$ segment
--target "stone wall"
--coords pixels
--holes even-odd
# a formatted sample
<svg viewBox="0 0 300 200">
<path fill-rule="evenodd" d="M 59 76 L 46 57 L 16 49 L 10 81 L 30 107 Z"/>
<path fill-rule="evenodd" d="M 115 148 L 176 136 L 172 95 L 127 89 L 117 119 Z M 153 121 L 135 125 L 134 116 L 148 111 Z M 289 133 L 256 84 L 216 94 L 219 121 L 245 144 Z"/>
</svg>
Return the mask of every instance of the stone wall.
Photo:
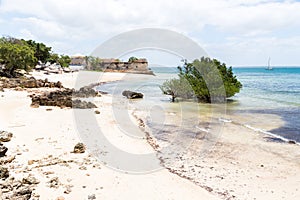
<svg viewBox="0 0 300 200">
<path fill-rule="evenodd" d="M 148 66 L 148 62 L 147 59 L 146 59 L 142 58 L 144 59 L 139 59 L 135 61 L 131 62 L 124 62 L 120 61 L 117 59 L 101 59 L 101 61 L 97 67 L 98 68 L 94 69 L 90 66 L 87 67 L 88 69 L 93 70 L 113 71 L 127 72 L 132 73 L 139 73 L 154 74 L 149 70 Z"/>
</svg>

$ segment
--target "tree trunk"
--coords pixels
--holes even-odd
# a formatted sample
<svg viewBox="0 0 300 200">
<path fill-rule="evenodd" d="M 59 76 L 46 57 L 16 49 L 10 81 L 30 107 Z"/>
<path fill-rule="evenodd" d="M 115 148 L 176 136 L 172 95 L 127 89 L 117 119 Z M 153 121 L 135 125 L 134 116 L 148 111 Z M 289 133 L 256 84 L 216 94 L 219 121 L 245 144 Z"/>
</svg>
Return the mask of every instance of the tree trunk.
<svg viewBox="0 0 300 200">
<path fill-rule="evenodd" d="M 177 97 L 173 96 L 172 97 L 172 102 L 175 102 L 175 98 Z"/>
</svg>

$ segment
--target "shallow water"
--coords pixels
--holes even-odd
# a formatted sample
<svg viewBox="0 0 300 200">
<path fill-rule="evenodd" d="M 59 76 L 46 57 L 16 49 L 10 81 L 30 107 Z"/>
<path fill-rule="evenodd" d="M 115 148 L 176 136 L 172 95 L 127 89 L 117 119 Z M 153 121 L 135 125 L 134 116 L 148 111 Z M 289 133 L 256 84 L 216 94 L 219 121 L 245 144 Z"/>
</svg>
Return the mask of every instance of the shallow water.
<svg viewBox="0 0 300 200">
<path fill-rule="evenodd" d="M 300 141 L 300 68 L 274 68 L 274 70 L 269 71 L 262 68 L 234 68 L 234 72 L 239 80 L 243 84 L 243 88 L 240 93 L 233 97 L 229 103 L 216 105 L 205 104 L 201 104 L 193 102 L 184 102 L 170 103 L 170 97 L 162 94 L 159 87 L 164 81 L 178 76 L 175 68 L 152 68 L 157 76 L 150 76 L 131 74 L 126 75 L 122 81 L 106 84 L 99 87 L 96 89 L 107 92 L 113 95 L 113 102 L 114 106 L 120 108 L 126 113 L 129 107 L 136 110 L 140 110 L 147 114 L 147 119 L 146 123 L 151 127 L 155 134 L 159 134 L 163 132 L 178 132 L 179 130 L 187 135 L 192 135 L 199 132 L 198 127 L 203 131 L 215 128 L 217 136 L 221 130 L 222 119 L 233 120 L 238 123 L 275 134 L 291 140 Z M 144 100 L 126 100 L 121 94 L 123 90 L 133 90 L 144 94 Z"/>
</svg>

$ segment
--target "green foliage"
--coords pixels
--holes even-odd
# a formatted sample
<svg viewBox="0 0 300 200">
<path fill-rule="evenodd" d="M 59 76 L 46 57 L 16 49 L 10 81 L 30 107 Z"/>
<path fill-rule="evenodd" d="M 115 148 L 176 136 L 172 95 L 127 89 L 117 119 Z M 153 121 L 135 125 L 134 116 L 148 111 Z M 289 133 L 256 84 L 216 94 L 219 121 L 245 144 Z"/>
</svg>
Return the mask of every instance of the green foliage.
<svg viewBox="0 0 300 200">
<path fill-rule="evenodd" d="M 16 72 L 18 69 L 21 70 L 23 69 L 27 71 L 36 65 L 39 60 L 43 63 L 49 61 L 51 64 L 56 63 L 60 64 L 63 67 L 69 67 L 71 60 L 69 56 L 65 55 L 59 55 L 51 52 L 51 47 L 47 47 L 44 43 L 38 43 L 32 40 L 27 41 L 23 39 L 18 39 L 10 37 L 2 37 L 0 40 L 0 63 L 3 69 L 0 68 L 0 75 L 2 76 L 13 77 L 18 75 Z"/>
<path fill-rule="evenodd" d="M 97 57 L 92 56 L 88 56 L 87 58 L 86 56 L 87 65 L 87 69 L 98 71 L 101 71 L 102 69 L 100 65 L 101 65 L 101 59 Z"/>
<path fill-rule="evenodd" d="M 232 96 L 239 92 L 242 87 L 242 85 L 237 79 L 234 75 L 231 67 L 227 68 L 225 64 L 220 63 L 218 60 L 214 59 L 206 58 L 202 57 L 200 60 L 196 59 L 191 63 L 187 63 L 186 60 L 182 67 L 178 66 L 179 74 L 179 79 L 183 83 L 189 85 L 193 92 L 193 96 L 197 98 L 201 102 L 224 102 L 227 98 Z M 164 82 L 162 89 L 163 93 L 171 95 L 175 92 L 169 92 L 169 91 L 165 84 L 170 85 L 170 82 L 173 84 L 172 90 L 178 90 L 175 97 L 191 98 L 191 91 L 186 89 L 188 86 L 184 86 L 175 87 L 177 82 L 173 80 Z"/>
<path fill-rule="evenodd" d="M 134 62 L 138 60 L 138 58 L 132 56 L 132 57 L 129 58 L 128 62 L 131 62 L 129 63 Z"/>
<path fill-rule="evenodd" d="M 0 72 L 2 76 L 13 77 L 17 76 L 16 70 L 18 69 L 23 70 L 21 69 L 28 71 L 37 63 L 37 59 L 34 55 L 35 52 L 34 49 L 25 42 L 21 40 L 19 40 L 12 38 L 1 38 L 0 41 L 0 64 L 4 65 L 4 67 L 1 72 Z"/>
<path fill-rule="evenodd" d="M 171 95 L 172 99 L 172 102 L 174 102 L 176 97 L 186 98 L 184 99 L 192 98 L 193 96 L 193 91 L 186 79 L 177 79 L 173 78 L 175 79 L 171 79 L 164 82 L 162 86 L 160 86 L 160 88 L 163 92 L 163 93 L 167 95 Z"/>
<path fill-rule="evenodd" d="M 64 68 L 69 67 L 71 60 L 71 58 L 67 55 L 61 55 L 58 60 L 58 62 L 61 66 L 62 67 Z"/>
<path fill-rule="evenodd" d="M 33 48 L 35 52 L 34 55 L 37 59 L 43 63 L 47 62 L 50 59 L 51 55 L 51 47 L 47 47 L 46 45 L 42 43 L 38 43 L 32 40 L 29 40 L 24 42 L 28 43 L 27 44 Z"/>
<path fill-rule="evenodd" d="M 51 63 L 51 64 L 58 63 L 59 63 L 59 55 L 55 53 L 54 53 L 52 54 L 51 54 L 47 61 Z"/>
</svg>

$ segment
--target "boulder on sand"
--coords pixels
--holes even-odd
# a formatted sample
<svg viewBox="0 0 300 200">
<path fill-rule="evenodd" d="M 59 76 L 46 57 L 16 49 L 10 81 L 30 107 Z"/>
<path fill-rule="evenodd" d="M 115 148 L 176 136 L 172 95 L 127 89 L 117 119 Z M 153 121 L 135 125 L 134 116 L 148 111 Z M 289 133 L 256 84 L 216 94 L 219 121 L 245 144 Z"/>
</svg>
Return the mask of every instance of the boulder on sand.
<svg viewBox="0 0 300 200">
<path fill-rule="evenodd" d="M 7 146 L 6 148 L 1 142 L 0 144 L 0 157 L 4 157 L 6 153 L 8 150 Z"/>
<path fill-rule="evenodd" d="M 73 153 L 84 153 L 86 149 L 85 145 L 82 143 L 77 143 L 74 148 Z"/>
<path fill-rule="evenodd" d="M 0 142 L 9 142 L 11 139 L 13 135 L 12 133 L 5 131 L 0 131 Z"/>
</svg>

